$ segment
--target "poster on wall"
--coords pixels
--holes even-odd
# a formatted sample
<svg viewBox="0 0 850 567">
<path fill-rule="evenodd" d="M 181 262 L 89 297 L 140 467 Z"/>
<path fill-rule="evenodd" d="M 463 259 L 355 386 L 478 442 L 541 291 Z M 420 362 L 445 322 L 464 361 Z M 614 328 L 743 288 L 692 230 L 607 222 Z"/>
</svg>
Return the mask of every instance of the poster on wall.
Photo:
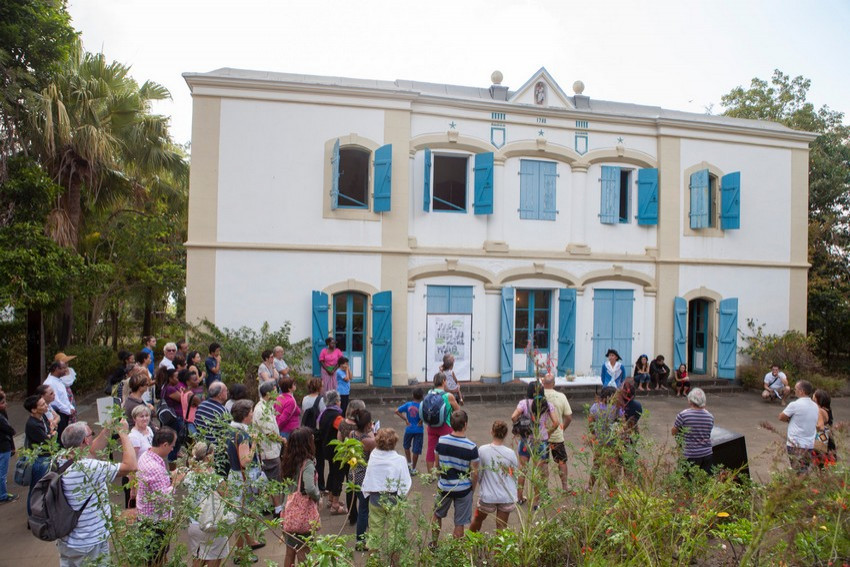
<svg viewBox="0 0 850 567">
<path fill-rule="evenodd" d="M 459 381 L 471 381 L 471 314 L 427 314 L 426 369 L 425 375 L 428 382 L 438 372 L 444 355 L 448 353 L 453 355 L 455 359 L 454 371 Z"/>
</svg>

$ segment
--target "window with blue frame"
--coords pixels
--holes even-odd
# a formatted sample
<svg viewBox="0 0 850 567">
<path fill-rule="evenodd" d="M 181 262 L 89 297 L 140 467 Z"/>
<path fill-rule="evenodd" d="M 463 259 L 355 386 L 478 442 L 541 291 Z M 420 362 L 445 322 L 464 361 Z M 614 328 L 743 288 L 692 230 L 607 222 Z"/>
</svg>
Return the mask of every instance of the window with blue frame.
<svg viewBox="0 0 850 567">
<path fill-rule="evenodd" d="M 446 314 L 472 314 L 473 286 L 468 286 L 427 285 L 426 302 L 427 313 Z"/>
<path fill-rule="evenodd" d="M 631 200 L 632 170 L 613 166 L 602 166 L 601 187 L 600 223 L 607 224 L 629 223 L 632 209 Z"/>
<path fill-rule="evenodd" d="M 338 208 L 368 208 L 368 191 L 370 151 L 357 147 L 341 147 L 339 151 Z"/>
<path fill-rule="evenodd" d="M 703 169 L 690 174 L 689 184 L 690 208 L 689 213 L 689 225 L 691 229 L 702 229 L 719 228 L 723 230 L 732 230 L 740 228 L 740 193 L 741 185 L 740 172 L 733 172 L 719 177 L 707 169 Z"/>
<path fill-rule="evenodd" d="M 432 210 L 439 211 L 467 212 L 467 205 L 468 157 L 464 156 L 444 155 L 433 155 L 433 201 Z"/>
<path fill-rule="evenodd" d="M 555 163 L 535 160 L 522 159 L 520 163 L 520 219 L 526 219 L 555 221 L 557 212 L 556 203 L 556 181 L 558 176 Z"/>
<path fill-rule="evenodd" d="M 529 344 L 542 352 L 548 352 L 550 345 L 550 314 L 551 290 L 525 290 L 519 289 L 516 291 L 515 328 L 514 346 L 517 351 L 523 351 Z"/>
</svg>

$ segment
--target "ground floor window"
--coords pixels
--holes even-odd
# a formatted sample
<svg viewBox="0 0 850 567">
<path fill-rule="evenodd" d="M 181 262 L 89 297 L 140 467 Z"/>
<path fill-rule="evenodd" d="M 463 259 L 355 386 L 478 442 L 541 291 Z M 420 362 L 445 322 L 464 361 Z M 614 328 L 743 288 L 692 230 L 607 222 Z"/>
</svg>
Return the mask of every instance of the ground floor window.
<svg viewBox="0 0 850 567">
<path fill-rule="evenodd" d="M 550 350 L 551 310 L 551 290 L 541 290 L 516 289 L 516 297 L 514 342 L 514 349 L 517 354 L 524 353 L 527 349 L 536 350 L 542 355 L 548 354 Z M 519 367 L 515 370 L 516 376 L 527 376 L 533 374 L 533 361 L 528 359 L 526 368 Z"/>
<path fill-rule="evenodd" d="M 334 327 L 334 334 L 338 347 L 349 360 L 353 382 L 365 382 L 366 368 L 365 336 L 367 317 L 367 297 L 363 294 L 352 292 L 342 292 L 334 295 L 333 303 L 334 309 L 333 315 Z"/>
</svg>

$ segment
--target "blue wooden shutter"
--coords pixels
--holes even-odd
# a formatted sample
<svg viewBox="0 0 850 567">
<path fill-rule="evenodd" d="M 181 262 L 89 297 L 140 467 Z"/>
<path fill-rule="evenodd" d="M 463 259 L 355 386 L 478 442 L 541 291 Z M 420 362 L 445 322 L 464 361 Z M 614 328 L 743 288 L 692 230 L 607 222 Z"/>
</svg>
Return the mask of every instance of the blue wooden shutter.
<svg viewBox="0 0 850 567">
<path fill-rule="evenodd" d="M 514 331 L 514 308 L 515 296 L 513 287 L 504 287 L 501 292 L 501 322 L 500 345 L 500 361 L 501 383 L 511 382 L 513 378 Z"/>
<path fill-rule="evenodd" d="M 631 376 L 633 368 L 632 345 L 634 339 L 633 324 L 634 294 L 633 290 L 614 290 L 613 311 L 613 348 L 616 349 L 622 358 L 622 362 L 627 376 Z"/>
<path fill-rule="evenodd" d="M 638 207 L 637 220 L 639 225 L 658 225 L 658 170 L 654 168 L 649 169 L 642 169 L 638 171 Z"/>
<path fill-rule="evenodd" d="M 599 370 L 606 359 L 605 354 L 608 348 L 613 348 L 613 320 L 614 290 L 602 289 L 595 289 L 593 297 L 593 329 L 592 333 L 593 347 L 592 367 Z"/>
<path fill-rule="evenodd" d="M 557 176 L 556 164 L 551 162 L 539 162 L 541 176 L 540 185 L 540 220 L 555 220 L 557 212 L 556 203 L 556 182 Z"/>
<path fill-rule="evenodd" d="M 540 162 L 529 160 L 520 160 L 520 219 L 538 219 L 538 196 L 539 174 L 539 166 Z"/>
<path fill-rule="evenodd" d="M 373 327 L 372 336 L 372 364 L 373 386 L 384 387 L 392 387 L 392 291 L 383 291 L 373 295 L 372 300 Z"/>
<path fill-rule="evenodd" d="M 705 168 L 690 175 L 690 228 L 694 229 L 705 228 L 709 227 L 709 217 L 710 211 L 709 196 L 710 188 L 709 171 Z"/>
<path fill-rule="evenodd" d="M 611 166 L 602 166 L 601 189 L 600 222 L 604 224 L 615 224 L 619 222 L 619 202 L 620 168 Z"/>
<path fill-rule="evenodd" d="M 426 213 L 430 211 L 431 199 L 431 178 L 432 158 L 430 149 L 426 148 L 424 152 L 424 190 L 423 209 Z"/>
<path fill-rule="evenodd" d="M 687 364 L 686 357 L 687 333 L 687 317 L 688 303 L 683 297 L 675 297 L 674 302 L 674 335 L 673 370 L 677 370 L 680 364 Z"/>
<path fill-rule="evenodd" d="M 374 212 L 387 212 L 391 210 L 391 197 L 392 151 L 392 144 L 387 144 L 379 148 L 375 151 L 374 170 L 374 193 L 373 197 L 374 207 Z"/>
<path fill-rule="evenodd" d="M 475 154 L 474 171 L 474 201 L 473 205 L 475 214 L 492 214 L 494 197 L 493 194 L 493 178 L 494 156 L 493 152 Z"/>
<path fill-rule="evenodd" d="M 338 209 L 339 187 L 339 181 L 340 147 L 339 138 L 334 143 L 331 160 L 332 169 L 331 202 L 331 209 Z"/>
<path fill-rule="evenodd" d="M 559 290 L 559 315 L 558 338 L 558 352 L 557 367 L 558 373 L 566 375 L 569 372 L 575 372 L 575 345 L 576 323 L 576 290 L 563 288 Z"/>
<path fill-rule="evenodd" d="M 326 346 L 325 342 L 329 335 L 329 326 L 328 322 L 329 306 L 328 295 L 319 291 L 312 291 L 312 355 L 313 360 L 312 371 L 313 376 L 320 376 L 320 367 L 319 356 L 322 349 Z"/>
<path fill-rule="evenodd" d="M 720 301 L 719 306 L 718 361 L 718 378 L 734 379 L 736 375 L 737 339 L 738 305 L 738 298 L 731 298 Z"/>
<path fill-rule="evenodd" d="M 740 229 L 740 172 L 734 172 L 723 176 L 721 180 L 721 216 L 720 214 L 721 227 L 723 230 Z"/>
</svg>

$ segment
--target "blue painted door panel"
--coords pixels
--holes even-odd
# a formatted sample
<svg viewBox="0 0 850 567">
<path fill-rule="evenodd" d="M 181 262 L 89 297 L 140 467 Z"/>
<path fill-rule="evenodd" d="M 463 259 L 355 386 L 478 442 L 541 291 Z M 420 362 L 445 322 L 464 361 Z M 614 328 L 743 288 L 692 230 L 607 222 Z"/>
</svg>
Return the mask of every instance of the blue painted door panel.
<svg viewBox="0 0 850 567">
<path fill-rule="evenodd" d="M 718 361 L 718 377 L 728 379 L 734 379 L 736 375 L 738 304 L 738 298 L 728 298 L 719 302 Z"/>
<path fill-rule="evenodd" d="M 686 364 L 687 328 L 687 313 L 688 305 L 686 299 L 677 296 L 674 300 L 674 341 L 673 366 L 672 370 L 676 370 L 682 363 Z"/>
<path fill-rule="evenodd" d="M 312 354 L 313 361 L 312 368 L 313 376 L 320 376 L 320 369 L 319 356 L 322 349 L 326 346 L 325 342 L 329 335 L 329 326 L 328 322 L 329 308 L 328 295 L 319 291 L 312 291 Z"/>
<path fill-rule="evenodd" d="M 627 376 L 631 375 L 633 362 L 632 357 L 634 294 L 632 290 L 616 290 L 594 289 L 593 368 L 597 373 L 605 361 L 605 354 L 610 347 L 617 350 L 621 357 Z"/>
<path fill-rule="evenodd" d="M 576 290 L 563 288 L 559 290 L 559 315 L 558 338 L 558 355 L 557 368 L 559 375 L 564 375 L 569 372 L 575 372 L 575 346 L 576 324 Z"/>
<path fill-rule="evenodd" d="M 372 300 L 373 325 L 372 334 L 372 363 L 373 385 L 380 387 L 392 387 L 392 291 L 383 291 L 373 295 Z"/>
<path fill-rule="evenodd" d="M 501 313 L 500 340 L 500 364 L 501 382 L 511 382 L 513 378 L 514 329 L 514 289 L 510 287 L 504 287 L 501 292 L 501 296 L 500 309 Z"/>
</svg>

